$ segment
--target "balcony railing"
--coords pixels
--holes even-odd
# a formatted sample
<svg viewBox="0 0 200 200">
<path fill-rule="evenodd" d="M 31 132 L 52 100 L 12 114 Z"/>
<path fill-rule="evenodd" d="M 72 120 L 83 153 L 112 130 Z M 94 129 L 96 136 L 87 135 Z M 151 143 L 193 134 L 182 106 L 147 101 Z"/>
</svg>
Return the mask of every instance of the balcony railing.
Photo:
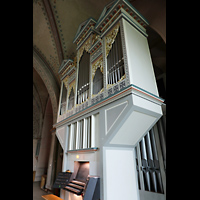
<svg viewBox="0 0 200 200">
<path fill-rule="evenodd" d="M 77 94 L 77 102 L 73 108 L 69 110 L 66 110 L 66 102 L 62 103 L 61 104 L 60 110 L 60 114 L 57 121 L 60 121 L 75 114 L 76 113 L 81 111 L 92 105 L 97 103 L 110 96 L 118 92 L 124 88 L 128 86 L 126 80 L 125 76 L 123 76 L 118 82 L 111 85 L 107 84 L 108 88 L 102 90 L 96 95 L 89 95 L 89 84 L 88 84 L 86 89 L 82 88 L 82 91 L 78 91 Z"/>
</svg>

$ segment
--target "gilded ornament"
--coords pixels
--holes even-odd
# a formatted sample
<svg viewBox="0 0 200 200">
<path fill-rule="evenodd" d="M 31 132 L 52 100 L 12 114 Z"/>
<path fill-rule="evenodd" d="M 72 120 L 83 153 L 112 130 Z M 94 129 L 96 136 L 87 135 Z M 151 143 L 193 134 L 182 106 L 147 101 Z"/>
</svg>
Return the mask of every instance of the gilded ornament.
<svg viewBox="0 0 200 200">
<path fill-rule="evenodd" d="M 82 57 L 84 49 L 87 53 L 88 52 L 92 44 L 91 37 L 93 36 L 91 35 L 85 42 L 79 50 L 79 54 L 78 61 L 79 62 L 81 57 Z"/>
<path fill-rule="evenodd" d="M 68 80 L 69 76 L 66 76 L 63 81 L 64 85 L 66 88 L 67 90 L 68 84 Z"/>
<path fill-rule="evenodd" d="M 119 30 L 120 23 L 119 25 L 119 23 L 106 35 L 105 39 L 106 43 L 106 58 L 108 55 L 110 50 L 111 50 L 113 42 L 114 42 L 116 37 Z"/>
</svg>

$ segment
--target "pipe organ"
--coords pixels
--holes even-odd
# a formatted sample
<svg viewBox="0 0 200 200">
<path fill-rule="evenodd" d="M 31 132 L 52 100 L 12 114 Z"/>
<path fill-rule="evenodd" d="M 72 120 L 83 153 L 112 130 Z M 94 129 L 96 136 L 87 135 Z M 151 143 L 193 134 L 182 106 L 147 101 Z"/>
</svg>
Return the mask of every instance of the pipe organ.
<svg viewBox="0 0 200 200">
<path fill-rule="evenodd" d="M 59 72 L 62 81 L 57 122 L 54 126 L 56 129 L 56 134 L 64 152 L 63 161 L 63 171 L 68 169 L 73 172 L 75 169 L 76 162 L 89 162 L 89 176 L 99 177 L 100 199 L 109 200 L 116 199 L 149 199 L 145 192 L 153 193 L 152 199 L 158 198 L 154 196 L 158 194 L 160 199 L 165 199 L 165 175 L 162 169 L 166 164 L 166 148 L 164 138 L 163 131 L 160 136 L 155 136 L 153 127 L 157 126 L 161 129 L 163 129 L 159 120 L 163 114 L 162 107 L 165 100 L 159 97 L 156 81 L 147 40 L 148 35 L 146 29 L 148 22 L 127 0 L 115 0 L 105 6 L 98 20 L 91 17 L 79 25 L 78 29 L 73 42 L 77 44 L 77 53 L 74 59 L 63 60 Z M 66 200 L 82 199 L 81 195 L 74 196 L 73 191 L 71 194 L 69 185 L 67 190 L 62 190 L 61 197 Z M 123 182 L 129 183 L 124 186 Z M 126 174 L 120 172 L 122 169 Z M 160 161 L 161 156 L 164 160 Z M 160 140 L 154 139 L 160 137 Z"/>
</svg>

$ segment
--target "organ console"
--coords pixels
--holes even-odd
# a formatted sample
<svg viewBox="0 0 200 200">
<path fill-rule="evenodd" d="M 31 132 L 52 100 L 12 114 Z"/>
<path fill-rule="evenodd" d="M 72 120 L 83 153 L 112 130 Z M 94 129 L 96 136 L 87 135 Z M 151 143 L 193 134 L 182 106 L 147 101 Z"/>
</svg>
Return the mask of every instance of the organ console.
<svg viewBox="0 0 200 200">
<path fill-rule="evenodd" d="M 73 193 L 77 195 L 81 195 L 83 196 L 85 200 L 96 200 L 100 199 L 100 187 L 99 182 L 100 178 L 96 176 L 90 176 L 89 173 L 89 162 L 85 162 L 81 161 L 77 162 L 77 160 L 74 164 L 74 173 L 70 172 L 62 172 L 58 173 L 58 175 L 53 186 L 53 188 L 59 188 L 67 191 L 71 193 Z"/>
<path fill-rule="evenodd" d="M 75 180 L 73 180 L 63 189 L 66 190 L 75 194 L 80 195 L 81 195 L 84 189 L 86 184 L 83 182 Z"/>
<path fill-rule="evenodd" d="M 89 162 L 85 162 L 81 161 L 77 162 L 77 160 L 74 164 L 74 173 L 70 172 L 71 171 L 63 172 L 59 172 L 57 177 L 54 183 L 53 188 L 59 188 L 67 191 L 74 194 L 83 196 L 85 200 L 99 200 L 100 198 L 100 189 L 99 180 L 100 178 L 96 176 L 90 176 L 89 173 Z"/>
<path fill-rule="evenodd" d="M 63 189 L 73 193 L 77 195 L 81 195 L 83 196 L 83 200 L 99 200 L 100 198 L 100 178 L 95 176 L 88 176 L 86 181 L 85 183 L 80 181 L 74 180 L 73 180 L 64 188 Z"/>
</svg>

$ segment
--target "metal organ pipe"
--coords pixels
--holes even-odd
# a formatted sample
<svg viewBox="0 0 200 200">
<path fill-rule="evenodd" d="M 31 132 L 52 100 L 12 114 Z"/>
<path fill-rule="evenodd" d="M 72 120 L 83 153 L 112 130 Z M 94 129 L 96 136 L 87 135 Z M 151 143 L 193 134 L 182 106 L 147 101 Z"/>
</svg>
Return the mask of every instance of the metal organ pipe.
<svg viewBox="0 0 200 200">
<path fill-rule="evenodd" d="M 124 74 L 124 66 L 123 59 L 122 46 L 121 41 L 120 28 L 114 42 L 113 43 L 109 53 L 107 57 L 107 68 L 108 84 L 113 84 L 118 82 Z"/>
<path fill-rule="evenodd" d="M 89 74 L 90 58 L 90 54 L 85 51 L 84 51 L 81 59 L 79 65 L 78 83 L 77 94 L 77 103 L 80 104 L 85 101 L 86 101 L 89 95 Z"/>
<path fill-rule="evenodd" d="M 121 76 L 121 78 L 124 74 L 125 73 L 124 69 L 124 65 L 123 58 L 124 60 L 123 56 L 122 47 L 121 38 L 121 34 L 119 34 L 119 37 L 117 38 L 118 40 L 119 49 L 118 47 L 119 54 L 118 52 L 119 56 L 119 65 Z M 119 28 L 119 33 L 120 33 L 120 29 Z"/>
<path fill-rule="evenodd" d="M 156 145 L 154 131 L 152 128 L 150 131 L 150 135 L 152 143 L 153 150 L 154 160 L 154 166 L 158 182 L 160 188 L 160 192 L 163 193 L 163 188 L 161 176 L 160 170 L 158 157 Z"/>
<path fill-rule="evenodd" d="M 153 154 L 152 150 L 151 141 L 149 133 L 149 131 L 145 137 L 147 146 L 148 151 L 147 149 L 148 159 L 148 167 L 150 168 L 149 172 L 150 170 L 150 173 L 153 184 L 155 191 L 156 193 L 157 191 L 157 186 L 156 177 L 154 169 Z"/>
<path fill-rule="evenodd" d="M 144 137 L 143 137 L 140 143 L 141 145 L 140 144 L 141 150 L 142 166 L 144 174 L 145 179 L 147 184 L 148 191 L 151 191 L 150 181 L 150 177 L 149 172 L 147 169 L 148 166 L 147 161 L 147 155 L 145 141 Z"/>
<path fill-rule="evenodd" d="M 147 146 L 146 144 L 148 151 L 147 149 L 148 158 L 152 160 L 153 160 L 153 156 L 151 144 L 149 133 L 149 131 L 145 137 L 146 142 Z"/>
<path fill-rule="evenodd" d="M 165 139 L 164 130 L 162 125 L 161 120 L 159 120 L 157 126 L 158 124 L 158 128 L 159 132 L 158 130 L 161 145 L 163 158 L 164 162 L 165 169 L 166 171 L 166 143 Z"/>
<path fill-rule="evenodd" d="M 121 78 L 119 67 L 120 69 L 119 64 L 119 56 L 118 52 L 119 46 L 119 38 L 118 40 L 119 36 L 116 41 L 116 49 L 115 47 L 116 53 L 116 66 L 117 70 L 118 80 L 120 80 L 120 76 Z"/>
</svg>

